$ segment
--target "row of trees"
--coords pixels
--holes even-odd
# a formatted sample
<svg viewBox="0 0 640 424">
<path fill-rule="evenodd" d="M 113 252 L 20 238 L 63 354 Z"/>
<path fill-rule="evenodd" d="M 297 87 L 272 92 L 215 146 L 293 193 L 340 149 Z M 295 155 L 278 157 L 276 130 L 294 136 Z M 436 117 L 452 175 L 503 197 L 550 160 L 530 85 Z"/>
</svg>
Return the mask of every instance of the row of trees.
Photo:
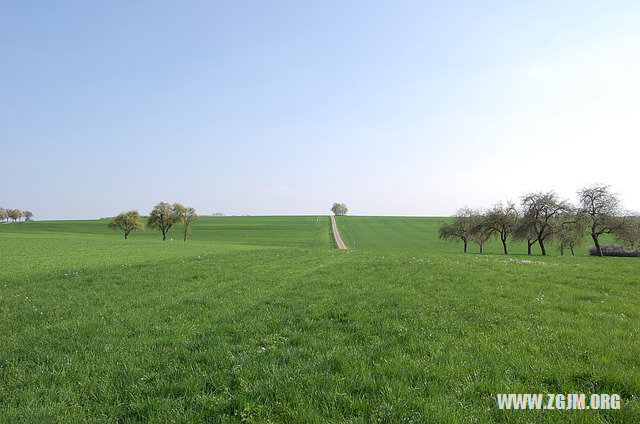
<svg viewBox="0 0 640 424">
<path fill-rule="evenodd" d="M 23 218 L 27 221 L 31 221 L 33 217 L 33 213 L 29 211 L 22 211 L 18 209 L 6 209 L 0 207 L 0 221 L 8 222 L 10 219 L 14 222 L 19 221 Z"/>
<path fill-rule="evenodd" d="M 595 255 L 603 256 L 600 240 L 601 235 L 611 234 L 620 242 L 630 245 L 640 245 L 640 219 L 636 214 L 623 211 L 618 195 L 612 192 L 610 186 L 602 185 L 593 185 L 577 191 L 579 202 L 575 206 L 566 200 L 560 199 L 555 192 L 541 192 L 528 194 L 522 197 L 519 209 L 513 202 L 496 204 L 486 212 L 465 207 L 457 212 L 451 221 L 442 223 L 439 230 L 440 238 L 446 240 L 461 240 L 466 253 L 469 241 L 478 244 L 482 254 L 484 244 L 494 237 L 500 238 L 503 248 L 504 254 L 508 254 L 507 242 L 511 240 L 527 242 L 528 254 L 532 254 L 532 247 L 538 243 L 542 255 L 546 255 L 548 243 L 557 243 L 561 255 L 568 249 L 574 254 L 575 248 L 584 242 L 585 236 L 589 235 L 594 245 Z"/>
<path fill-rule="evenodd" d="M 186 241 L 191 232 L 191 223 L 197 219 L 197 215 L 194 208 L 184 206 L 178 203 L 171 204 L 164 202 L 159 202 L 150 213 L 147 220 L 147 227 L 160 230 L 162 234 L 162 241 L 166 240 L 168 231 L 177 223 L 181 223 L 183 227 L 183 240 Z M 124 231 L 124 239 L 128 239 L 129 234 L 134 231 L 144 231 L 145 227 L 137 210 L 124 212 L 113 218 L 107 226 L 111 229 Z"/>
</svg>

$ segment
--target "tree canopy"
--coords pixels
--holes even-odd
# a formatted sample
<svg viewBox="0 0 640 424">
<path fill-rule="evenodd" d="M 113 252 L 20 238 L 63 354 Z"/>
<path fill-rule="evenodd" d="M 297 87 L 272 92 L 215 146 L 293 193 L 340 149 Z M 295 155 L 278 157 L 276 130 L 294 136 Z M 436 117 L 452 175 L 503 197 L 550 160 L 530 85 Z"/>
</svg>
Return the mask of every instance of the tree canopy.
<svg viewBox="0 0 640 424">
<path fill-rule="evenodd" d="M 172 226 L 178 221 L 178 215 L 174 207 L 170 204 L 166 202 L 160 202 L 154 207 L 149 216 L 147 226 L 153 229 L 158 228 L 162 233 L 162 241 L 166 240 L 167 233 Z"/>
<path fill-rule="evenodd" d="M 19 220 L 23 217 L 23 213 L 18 209 L 13 209 L 8 211 L 8 216 L 15 222 Z"/>
<path fill-rule="evenodd" d="M 343 203 L 334 203 L 331 209 L 332 212 L 337 216 L 342 215 L 346 215 L 348 211 L 347 206 Z"/>
<path fill-rule="evenodd" d="M 183 227 L 183 239 L 186 243 L 186 241 L 191 232 L 190 224 L 197 219 L 197 215 L 194 208 L 190 207 L 186 207 L 180 204 L 176 203 L 173 206 L 174 212 L 176 213 L 178 221 L 182 223 Z"/>
<path fill-rule="evenodd" d="M 531 193 L 522 197 L 522 207 L 523 211 L 522 220 L 522 225 L 526 231 L 527 228 L 535 237 L 540 247 L 542 255 L 546 255 L 545 241 L 552 236 L 558 231 L 558 227 L 554 225 L 554 219 L 562 214 L 568 213 L 573 209 L 567 201 L 559 199 L 555 191 Z"/>
<path fill-rule="evenodd" d="M 619 199 L 616 194 L 611 192 L 610 186 L 598 184 L 583 188 L 577 192 L 579 200 L 579 215 L 585 220 L 592 239 L 593 240 L 597 256 L 603 256 L 598 238 L 603 234 L 609 234 L 618 232 L 624 233 L 626 220 L 622 212 Z"/>
<path fill-rule="evenodd" d="M 514 233 L 518 224 L 519 217 L 518 212 L 515 206 L 512 202 L 509 202 L 505 205 L 499 203 L 495 204 L 486 214 L 485 225 L 491 229 L 494 233 L 498 235 L 502 243 L 504 254 L 508 254 L 507 241 Z"/>
<path fill-rule="evenodd" d="M 463 251 L 467 253 L 468 242 L 470 238 L 472 229 L 475 211 L 467 207 L 464 207 L 457 211 L 453 218 L 450 222 L 442 222 L 439 231 L 439 237 L 444 240 L 449 241 L 454 241 L 461 240 L 463 243 Z"/>
<path fill-rule="evenodd" d="M 129 234 L 133 231 L 142 231 L 145 229 L 138 211 L 133 210 L 133 211 L 124 212 L 113 218 L 108 225 L 108 228 L 115 230 L 124 230 L 124 238 L 128 239 Z"/>
</svg>

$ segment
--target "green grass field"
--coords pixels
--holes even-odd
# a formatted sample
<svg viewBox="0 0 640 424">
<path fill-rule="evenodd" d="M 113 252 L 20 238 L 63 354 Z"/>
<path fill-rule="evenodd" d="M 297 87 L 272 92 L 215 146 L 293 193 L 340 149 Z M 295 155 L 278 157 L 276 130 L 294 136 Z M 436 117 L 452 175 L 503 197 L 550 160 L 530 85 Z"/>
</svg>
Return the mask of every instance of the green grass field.
<svg viewBox="0 0 640 424">
<path fill-rule="evenodd" d="M 449 252 L 454 253 L 463 251 L 462 242 L 456 243 L 446 242 L 439 240 L 438 233 L 439 223 L 447 218 L 427 217 L 382 217 L 360 216 L 339 216 L 337 220 L 343 240 L 349 248 L 361 250 L 388 250 L 442 252 Z M 502 243 L 497 239 L 493 239 L 484 246 L 484 254 L 503 254 Z M 527 248 L 526 243 L 510 242 L 508 244 L 510 254 L 521 255 L 527 255 Z M 588 256 L 587 249 L 590 245 L 586 244 L 577 249 L 575 253 L 579 256 Z M 548 244 L 547 249 L 550 256 L 556 256 L 560 253 L 553 244 Z M 478 246 L 469 242 L 469 253 L 479 252 Z M 611 242 L 611 237 L 604 235 L 601 239 L 602 244 Z M 539 248 L 536 244 L 533 248 L 534 255 L 539 253 Z"/>
<path fill-rule="evenodd" d="M 0 422 L 568 422 L 640 422 L 640 261 L 632 258 L 557 257 L 534 256 L 460 253 L 460 246 L 437 240 L 437 218 L 390 218 L 348 217 L 337 220 L 349 251 L 334 249 L 327 217 L 224 217 L 199 219 L 193 228 L 193 238 L 183 243 L 177 227 L 170 231 L 174 241 L 162 242 L 159 232 L 134 233 L 128 240 L 106 228 L 107 221 L 51 221 L 0 225 L 2 268 L 0 275 Z M 623 398 L 621 411 L 498 411 L 496 393 L 618 393 Z M 497 254 L 500 246 L 492 245 L 486 250 Z M 522 246 L 513 246 L 514 253 L 523 253 Z"/>
</svg>

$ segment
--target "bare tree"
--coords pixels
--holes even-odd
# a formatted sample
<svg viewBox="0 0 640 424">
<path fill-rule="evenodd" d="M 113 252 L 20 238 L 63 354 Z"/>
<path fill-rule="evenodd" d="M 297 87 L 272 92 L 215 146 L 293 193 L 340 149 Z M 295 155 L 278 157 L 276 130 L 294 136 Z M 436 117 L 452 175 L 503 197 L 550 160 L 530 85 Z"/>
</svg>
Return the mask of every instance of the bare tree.
<svg viewBox="0 0 640 424">
<path fill-rule="evenodd" d="M 526 219 L 520 213 L 513 235 L 514 240 L 521 241 L 526 241 L 528 249 L 528 255 L 532 255 L 532 246 L 537 243 L 537 237 L 534 229 Z"/>
<path fill-rule="evenodd" d="M 346 215 L 348 211 L 347 206 L 343 203 L 334 203 L 331 209 L 335 216 Z"/>
<path fill-rule="evenodd" d="M 530 244 L 531 236 L 535 238 L 540 247 L 542 255 L 546 255 L 545 241 L 555 233 L 558 229 L 554 224 L 554 218 L 560 215 L 571 211 L 571 205 L 566 201 L 559 199 L 555 192 L 551 191 L 546 193 L 533 193 L 523 196 L 522 201 L 522 206 L 523 210 L 520 231 L 526 235 Z"/>
<path fill-rule="evenodd" d="M 128 239 L 129 234 L 133 231 L 144 230 L 144 226 L 142 222 L 141 218 L 138 212 L 134 210 L 122 213 L 112 219 L 108 225 L 108 228 L 115 230 L 124 230 L 124 238 Z"/>
<path fill-rule="evenodd" d="M 197 215 L 194 208 L 184 206 L 180 204 L 176 203 L 173 206 L 174 211 L 176 214 L 178 219 L 183 225 L 183 232 L 184 239 L 185 243 L 187 239 L 191 232 L 190 224 L 197 219 Z"/>
<path fill-rule="evenodd" d="M 575 255 L 575 248 L 584 243 L 584 238 L 586 230 L 586 220 L 572 214 L 564 214 L 555 219 L 554 225 L 557 230 L 556 234 L 552 237 L 558 242 L 558 247 L 561 255 L 564 255 L 565 250 L 569 249 L 572 256 Z"/>
<path fill-rule="evenodd" d="M 487 212 L 485 222 L 486 226 L 492 229 L 493 232 L 498 235 L 502 243 L 504 254 L 508 254 L 507 244 L 507 240 L 514 235 L 519 220 L 518 212 L 515 206 L 512 202 L 507 202 L 507 204 L 497 203 Z"/>
<path fill-rule="evenodd" d="M 439 238 L 446 241 L 454 241 L 461 240 L 463 243 L 463 248 L 465 253 L 467 252 L 468 240 L 469 242 L 471 231 L 471 227 L 473 224 L 473 219 L 474 211 L 467 207 L 464 207 L 456 212 L 451 221 L 442 222 L 439 229 Z"/>
<path fill-rule="evenodd" d="M 166 240 L 167 233 L 172 226 L 178 221 L 178 217 L 173 207 L 169 203 L 161 202 L 154 207 L 149 216 L 148 221 L 148 227 L 153 229 L 157 228 L 161 230 L 163 242 Z"/>
<path fill-rule="evenodd" d="M 469 234 L 469 239 L 475 243 L 479 245 L 479 252 L 483 254 L 483 247 L 486 242 L 493 236 L 494 232 L 492 226 L 488 224 L 487 216 L 483 214 L 479 211 L 474 211 L 471 216 L 471 222 Z"/>
<path fill-rule="evenodd" d="M 25 218 L 26 221 L 31 221 L 33 216 L 33 213 L 30 211 L 24 211 L 23 214 Z"/>
<path fill-rule="evenodd" d="M 599 238 L 602 234 L 610 234 L 618 232 L 624 232 L 625 220 L 621 208 L 618 196 L 610 191 L 610 186 L 596 184 L 582 189 L 578 191 L 579 203 L 579 214 L 586 219 L 589 231 L 595 247 L 597 256 L 602 256 L 602 252 L 600 247 Z"/>
<path fill-rule="evenodd" d="M 636 247 L 640 246 L 640 216 L 637 214 L 626 214 L 624 218 L 624 225 L 615 232 L 615 237 L 617 241 L 631 246 Z"/>
</svg>

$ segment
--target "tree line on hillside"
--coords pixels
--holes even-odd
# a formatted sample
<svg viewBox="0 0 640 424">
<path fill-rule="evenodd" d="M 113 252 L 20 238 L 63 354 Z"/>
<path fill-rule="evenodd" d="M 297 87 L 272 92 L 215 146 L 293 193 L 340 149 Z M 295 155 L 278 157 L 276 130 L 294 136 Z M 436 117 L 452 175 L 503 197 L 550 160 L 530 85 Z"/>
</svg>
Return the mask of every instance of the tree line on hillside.
<svg viewBox="0 0 640 424">
<path fill-rule="evenodd" d="M 16 209 L 6 209 L 0 207 L 0 221 L 8 222 L 10 219 L 14 222 L 20 221 L 23 217 L 27 221 L 31 221 L 33 217 L 33 213 L 27 210 L 23 211 Z"/>
<path fill-rule="evenodd" d="M 149 228 L 161 230 L 162 236 L 162 240 L 165 241 L 169 230 L 174 224 L 181 223 L 183 227 L 183 240 L 186 241 L 191 232 L 191 223 L 197 219 L 197 215 L 194 208 L 184 206 L 178 203 L 171 204 L 164 202 L 160 202 L 153 208 L 148 217 L 147 224 Z M 138 211 L 132 210 L 120 214 L 112 219 L 108 225 L 110 229 L 123 231 L 126 240 L 132 231 L 144 231 L 145 227 Z"/>
<path fill-rule="evenodd" d="M 481 253 L 486 242 L 495 237 L 501 241 L 504 254 L 508 254 L 508 240 L 526 241 L 529 255 L 532 255 L 532 247 L 537 244 L 542 255 L 546 255 L 548 245 L 555 243 L 562 255 L 568 250 L 573 256 L 577 247 L 584 243 L 586 237 L 590 237 L 593 245 L 588 252 L 593 256 L 639 256 L 640 252 L 637 248 L 640 243 L 640 218 L 637 214 L 624 211 L 618 195 L 612 192 L 610 186 L 597 184 L 578 190 L 578 205 L 573 205 L 568 200 L 560 199 L 554 191 L 530 193 L 522 197 L 518 208 L 513 202 L 498 203 L 488 210 L 484 211 L 465 207 L 457 211 L 451 221 L 440 223 L 439 236 L 442 240 L 462 241 L 465 253 L 469 242 L 477 244 Z M 613 236 L 621 245 L 601 245 L 600 238 L 604 234 Z"/>
</svg>

